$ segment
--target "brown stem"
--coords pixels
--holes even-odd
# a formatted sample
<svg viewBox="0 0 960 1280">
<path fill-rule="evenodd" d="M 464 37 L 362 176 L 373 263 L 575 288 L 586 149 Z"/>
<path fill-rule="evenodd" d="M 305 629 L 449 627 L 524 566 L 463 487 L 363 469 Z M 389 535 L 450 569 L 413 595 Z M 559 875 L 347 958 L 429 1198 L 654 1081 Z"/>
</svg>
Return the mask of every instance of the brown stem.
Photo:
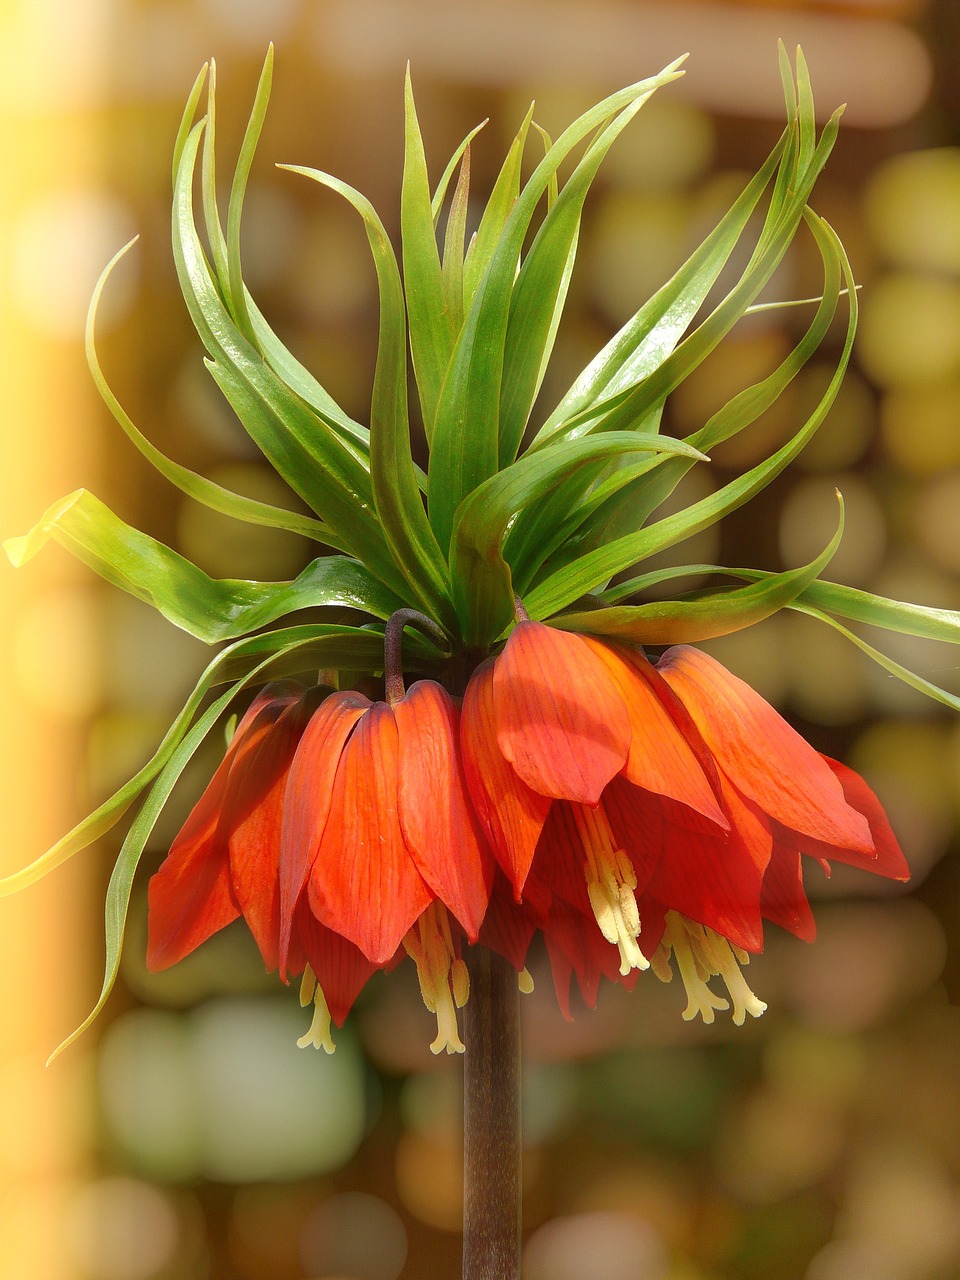
<svg viewBox="0 0 960 1280">
<path fill-rule="evenodd" d="M 480 946 L 469 948 L 470 995 L 464 1010 L 464 1207 L 463 1280 L 519 1280 L 521 1224 L 520 1044 L 518 975 L 507 961 Z"/>
<path fill-rule="evenodd" d="M 432 639 L 442 644 L 446 642 L 446 636 L 440 627 L 420 611 L 410 608 L 401 608 L 394 612 L 386 623 L 384 637 L 384 674 L 386 699 L 391 704 L 401 700 L 405 693 L 402 663 L 402 633 L 407 625 L 413 626 Z"/>
</svg>

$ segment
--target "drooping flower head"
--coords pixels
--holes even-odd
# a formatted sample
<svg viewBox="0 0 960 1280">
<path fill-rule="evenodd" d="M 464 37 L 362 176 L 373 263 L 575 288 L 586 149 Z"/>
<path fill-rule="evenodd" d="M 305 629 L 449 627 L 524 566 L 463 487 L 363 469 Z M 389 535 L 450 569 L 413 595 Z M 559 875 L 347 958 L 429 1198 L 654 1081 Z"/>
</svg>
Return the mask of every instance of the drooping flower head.
<svg viewBox="0 0 960 1280">
<path fill-rule="evenodd" d="M 220 648 L 150 762 L 88 820 L 0 890 L 25 885 L 108 829 L 143 794 L 108 890 L 107 966 L 98 1011 L 114 982 L 132 879 L 159 812 L 197 748 L 242 695 L 255 695 L 212 779 L 149 886 L 149 964 L 171 965 L 228 922 L 243 917 L 268 967 L 301 978 L 301 998 L 315 1010 L 304 1042 L 327 1048 L 369 975 L 412 958 L 439 1031 L 433 1048 L 462 1048 L 457 1020 L 475 947 L 498 951 L 529 987 L 525 963 L 534 937 L 543 935 L 563 1008 L 574 976 L 591 1003 L 602 978 L 632 986 L 646 969 L 683 978 L 689 1017 L 731 1005 L 735 1021 L 763 1012 L 740 968 L 762 946 L 765 921 L 811 939 L 814 925 L 801 878 L 804 858 L 905 878 L 903 857 L 878 802 L 861 778 L 813 750 L 748 686 L 692 645 L 761 621 L 782 608 L 799 607 L 847 635 L 850 621 L 958 641 L 957 617 L 820 581 L 843 534 L 842 499 L 836 535 L 810 565 L 774 572 L 697 565 L 623 575 L 743 506 L 790 463 L 824 423 L 849 359 L 857 321 L 856 285 L 839 239 L 808 203 L 837 135 L 838 113 L 818 135 L 807 68 L 781 57 L 788 124 L 767 160 L 708 238 L 606 344 L 554 405 L 536 409 L 576 258 L 583 205 L 605 155 L 647 100 L 681 74 L 679 62 L 602 100 L 567 127 L 521 180 L 532 115 L 525 117 L 471 237 L 470 134 L 432 186 L 408 76 L 398 257 L 371 203 L 346 183 L 313 169 L 285 166 L 345 199 L 363 220 L 381 300 L 379 343 L 369 414 L 356 422 L 282 343 L 243 281 L 240 229 L 244 193 L 270 94 L 272 50 L 264 67 L 224 221 L 216 193 L 214 85 L 198 121 L 206 68 L 192 90 L 174 151 L 173 249 L 182 291 L 216 383 L 251 439 L 298 500 L 278 507 L 232 493 L 174 462 L 141 435 L 111 392 L 96 357 L 92 321 L 113 260 L 95 291 L 87 342 L 92 374 L 120 427 L 166 478 L 196 501 L 240 520 L 290 531 L 323 549 L 292 582 L 215 580 L 81 490 L 53 505 L 29 534 L 6 545 L 18 565 L 53 538 L 192 635 Z M 749 311 L 801 231 L 823 267 L 817 300 L 788 314 L 800 318 L 790 355 L 758 384 L 744 386 L 684 440 L 662 430 L 664 401 Z M 786 442 L 691 506 L 665 513 L 664 505 L 688 470 L 710 466 L 709 451 L 757 420 L 822 347 L 839 314 L 847 320 L 822 396 Z M 408 364 L 427 451 L 424 466 L 413 460 Z M 661 585 L 694 569 L 712 585 L 662 599 Z M 952 706 L 952 697 L 877 654 L 887 670 Z M 719 302 L 711 301 L 729 263 L 745 263 Z"/>
<path fill-rule="evenodd" d="M 688 991 L 687 1018 L 699 1014 L 708 1022 L 729 1003 L 708 988 L 710 976 L 723 978 L 737 1023 L 764 1010 L 739 972 L 749 953 L 762 950 L 764 918 L 811 939 L 812 917 L 802 884 L 801 857 L 840 861 L 895 879 L 907 879 L 908 868 L 879 803 L 858 775 L 814 751 L 762 698 L 706 654 L 687 645 L 668 650 L 655 666 L 640 653 L 522 620 L 499 656 L 477 672 L 466 694 L 463 742 L 469 784 L 489 839 L 519 901 L 532 881 L 550 896 L 539 917 L 566 1009 L 570 974 L 576 973 L 585 997 L 594 1002 L 599 976 L 626 978 L 649 967 L 669 981 L 671 957 Z"/>
</svg>

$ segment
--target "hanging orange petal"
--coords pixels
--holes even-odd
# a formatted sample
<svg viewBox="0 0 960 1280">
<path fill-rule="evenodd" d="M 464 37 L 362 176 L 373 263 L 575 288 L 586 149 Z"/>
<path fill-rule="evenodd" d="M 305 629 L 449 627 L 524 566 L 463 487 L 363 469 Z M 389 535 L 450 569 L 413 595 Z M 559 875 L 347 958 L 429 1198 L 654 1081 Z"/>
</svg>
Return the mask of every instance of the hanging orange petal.
<svg viewBox="0 0 960 1280">
<path fill-rule="evenodd" d="M 722 770 L 743 794 L 758 804 L 762 810 L 786 827 L 827 843 L 870 854 L 875 849 L 867 820 L 847 803 L 840 781 L 821 757 L 760 695 L 703 652 L 685 645 L 668 650 L 658 665 L 659 672 L 683 702 Z"/>
<path fill-rule="evenodd" d="M 547 796 L 596 806 L 605 786 L 626 765 L 631 741 L 631 721 L 622 696 L 607 668 L 582 637 L 531 621 L 518 622 L 494 666 L 494 707 L 499 747 L 520 778 L 533 790 Z"/>
<path fill-rule="evenodd" d="M 286 975 L 294 910 L 310 872 L 328 816 L 335 776 L 344 746 L 359 719 L 371 705 L 369 699 L 354 690 L 331 694 L 319 707 L 304 732 L 290 768 L 284 794 L 280 842 L 280 939 L 279 956 L 282 975 Z"/>
<path fill-rule="evenodd" d="M 583 637 L 607 668 L 619 689 L 630 718 L 632 734 L 628 759 L 622 772 L 626 779 L 637 786 L 677 801 L 707 817 L 724 831 L 728 825 L 713 788 L 697 756 L 665 704 L 671 692 L 652 664 L 641 654 L 605 645 L 589 637 Z"/>
<path fill-rule="evenodd" d="M 434 898 L 415 865 L 402 836 L 398 811 L 399 741 L 392 709 L 385 703 L 376 702 L 362 715 L 342 752 L 336 774 L 326 822 L 308 880 L 309 902 L 314 913 L 323 924 L 355 943 L 373 964 L 382 965 L 392 958 L 408 929 Z"/>
<path fill-rule="evenodd" d="M 427 884 L 459 921 L 471 942 L 476 940 L 488 904 L 493 880 L 494 859 L 470 806 L 460 755 L 460 712 L 450 695 L 435 681 L 418 681 L 392 707 L 399 739 L 399 810 L 401 827 L 409 852 Z"/>
<path fill-rule="evenodd" d="M 280 905 L 279 874 L 282 807 L 290 764 L 316 703 L 319 690 L 311 696 L 306 694 L 285 707 L 274 723 L 249 735 L 240 746 L 231 770 L 222 805 L 221 830 L 225 829 L 233 891 L 268 969 L 278 967 Z"/>
<path fill-rule="evenodd" d="M 550 800 L 534 791 L 518 778 L 510 764 L 504 759 L 497 742 L 493 684 L 494 660 L 488 660 L 475 671 L 465 693 L 461 722 L 461 743 L 464 772 L 473 807 L 492 846 L 498 861 L 511 882 L 518 902 L 522 895 L 541 831 L 551 804 Z"/>
</svg>

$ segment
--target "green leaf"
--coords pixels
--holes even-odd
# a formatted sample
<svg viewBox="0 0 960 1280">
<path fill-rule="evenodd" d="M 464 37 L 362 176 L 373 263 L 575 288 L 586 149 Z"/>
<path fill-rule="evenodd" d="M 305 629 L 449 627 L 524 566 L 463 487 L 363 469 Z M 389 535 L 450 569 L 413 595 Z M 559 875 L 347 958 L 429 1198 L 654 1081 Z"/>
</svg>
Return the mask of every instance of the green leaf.
<svg viewBox="0 0 960 1280">
<path fill-rule="evenodd" d="M 451 547 L 451 563 L 455 602 L 465 644 L 482 646 L 493 642 L 513 616 L 513 591 L 511 571 L 501 549 L 510 523 L 518 511 L 548 494 L 553 486 L 578 467 L 605 456 L 648 451 L 702 457 L 683 442 L 668 437 L 635 433 L 608 433 L 599 438 L 565 442 L 536 455 L 526 455 L 471 492 L 458 509 Z"/>
<path fill-rule="evenodd" d="M 741 238 L 751 216 L 785 152 L 789 136 L 788 130 L 724 217 L 679 270 L 633 316 L 586 367 L 541 428 L 530 447 L 534 450 L 559 434 L 564 435 L 601 401 L 631 389 L 663 363 L 691 322 Z"/>
<path fill-rule="evenodd" d="M 52 538 L 113 584 L 153 606 L 177 626 L 207 643 L 215 643 L 254 630 L 298 609 L 334 605 L 361 609 L 383 619 L 404 603 L 357 561 L 339 556 L 317 559 L 291 582 L 269 583 L 213 578 L 163 544 L 124 523 L 89 491 L 79 490 L 51 506 L 38 523 L 26 536 L 8 540 L 4 545 L 11 562 L 18 568 Z"/>
<path fill-rule="evenodd" d="M 622 110 L 595 138 L 544 218 L 513 287 L 505 345 L 500 412 L 499 458 L 501 467 L 515 459 L 552 347 L 574 262 L 584 201 L 598 170 L 611 145 L 651 95 L 645 94 Z"/>
<path fill-rule="evenodd" d="M 485 119 L 468 133 L 453 154 L 447 164 L 435 191 L 431 202 L 434 225 L 437 226 L 448 187 L 454 171 L 473 139 L 489 121 Z"/>
<path fill-rule="evenodd" d="M 175 186 L 185 143 L 194 125 L 197 108 L 211 64 L 205 63 L 198 74 L 191 89 L 182 115 L 174 145 L 173 151 L 171 181 Z"/>
<path fill-rule="evenodd" d="M 273 506 L 232 492 L 168 458 L 141 433 L 119 402 L 108 384 L 97 355 L 95 341 L 95 320 L 102 292 L 114 267 L 136 242 L 135 236 L 107 264 L 95 287 L 88 312 L 85 335 L 85 347 L 88 366 L 101 397 L 115 419 L 135 446 L 160 473 L 180 490 L 207 507 L 248 523 L 283 529 L 335 547 L 339 545 L 338 541 L 322 522 L 305 515 Z"/>
<path fill-rule="evenodd" d="M 464 260 L 466 224 L 469 207 L 470 165 L 470 150 L 468 146 L 464 152 L 457 185 L 452 199 L 445 231 L 442 265 L 442 280 L 445 305 L 449 314 L 454 333 L 458 333 L 463 324 L 464 314 Z"/>
<path fill-rule="evenodd" d="M 405 290 L 411 351 L 427 440 L 431 439 L 437 403 L 454 344 L 455 331 L 447 304 L 434 225 L 424 148 L 417 116 L 408 64 L 405 80 L 405 152 L 401 198 L 401 233 Z"/>
<path fill-rule="evenodd" d="M 406 369 L 407 356 L 403 290 L 395 257 L 384 227 L 369 201 L 351 186 L 318 170 L 289 167 L 335 191 L 356 209 L 363 221 L 377 273 L 380 301 L 379 343 L 371 408 L 370 455 L 371 477 L 379 522 L 396 564 L 419 601 L 442 624 L 449 625 L 452 620 L 446 564 L 426 516 L 412 459 L 407 404 Z"/>
<path fill-rule="evenodd" d="M 534 110 L 532 103 L 510 147 L 482 212 L 480 222 L 467 251 L 464 267 L 464 304 L 469 305 L 498 245 L 506 223 L 519 195 L 522 158 Z"/>
<path fill-rule="evenodd" d="M 235 313 L 235 307 L 229 292 L 230 286 L 227 243 L 219 213 L 216 168 L 216 91 L 217 69 L 215 60 L 211 59 L 207 102 L 206 125 L 204 132 L 201 165 L 200 192 L 203 220 L 212 258 L 215 284 L 226 307 L 232 317 Z M 180 172 L 179 165 L 174 177 L 174 193 L 175 201 Z M 180 153 L 181 162 L 190 135 L 188 134 Z"/>
<path fill-rule="evenodd" d="M 513 205 L 483 275 L 473 294 L 442 392 L 436 418 L 428 476 L 429 517 L 442 549 L 449 545 L 455 511 L 464 498 L 497 471 L 499 463 L 499 408 L 505 344 L 516 273 L 522 247 L 537 205 L 559 167 L 574 146 L 591 131 L 639 99 L 649 96 L 657 87 L 677 77 L 676 62 L 657 76 L 611 95 L 568 127 L 537 167 Z M 480 248 L 479 231 L 472 258 L 468 256 L 466 290 L 469 297 L 471 264 Z"/>
<path fill-rule="evenodd" d="M 274 48 L 272 42 L 268 48 L 234 174 L 229 198 L 227 222 L 227 293 L 232 303 L 232 315 L 241 333 L 256 347 L 257 336 L 246 307 L 246 293 L 242 273 L 240 243 L 242 208 L 250 172 L 268 106 L 272 82 Z M 213 145 L 213 130 L 210 131 L 210 144 Z"/>
<path fill-rule="evenodd" d="M 191 183 L 203 122 L 196 126 L 184 146 L 174 203 L 174 254 L 181 286 L 195 327 L 212 358 L 207 366 L 248 433 L 279 473 L 332 530 L 339 544 L 362 560 L 389 586 L 402 589 L 403 580 L 388 550 L 374 508 L 370 475 L 350 445 L 279 379 L 260 354 L 238 330 L 221 297 L 205 257 L 194 220 Z"/>
<path fill-rule="evenodd" d="M 858 316 L 856 291 L 847 259 L 836 233 L 824 221 L 808 211 L 807 219 L 824 259 L 826 276 L 824 293 L 827 299 L 839 295 L 839 271 L 847 281 L 850 312 L 845 341 L 834 373 L 816 408 L 797 433 L 782 447 L 746 473 L 681 512 L 580 555 L 568 565 L 550 574 L 524 598 L 530 616 L 540 618 L 551 616 L 643 558 L 678 543 L 737 509 L 772 481 L 797 456 L 821 424 L 837 394 L 850 357 Z"/>
<path fill-rule="evenodd" d="M 611 606 L 562 614 L 551 620 L 553 625 L 567 630 L 655 645 L 687 643 L 718 637 L 754 625 L 794 602 L 827 566 L 838 548 L 843 532 L 843 501 L 838 491 L 840 514 L 837 531 L 824 551 L 807 565 L 788 571 L 767 574 L 746 586 L 715 591 L 699 592 L 690 597 L 631 606 Z"/>
</svg>

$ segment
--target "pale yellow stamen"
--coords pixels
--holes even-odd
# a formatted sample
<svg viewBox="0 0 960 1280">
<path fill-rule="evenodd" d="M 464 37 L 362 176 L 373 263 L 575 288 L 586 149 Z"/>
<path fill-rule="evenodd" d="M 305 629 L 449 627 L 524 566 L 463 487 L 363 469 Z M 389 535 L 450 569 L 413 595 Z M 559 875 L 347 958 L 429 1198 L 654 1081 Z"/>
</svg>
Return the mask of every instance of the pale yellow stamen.
<svg viewBox="0 0 960 1280">
<path fill-rule="evenodd" d="M 301 981 L 300 992 L 300 1003 L 303 1008 L 312 1003 L 314 1008 L 311 1024 L 308 1030 L 297 1042 L 298 1047 L 304 1048 L 308 1047 L 321 1048 L 328 1054 L 334 1053 L 335 1047 L 331 1033 L 331 1016 L 322 989 L 316 980 L 311 968 L 307 964 Z"/>
<path fill-rule="evenodd" d="M 661 981 L 671 981 L 670 954 L 675 959 L 688 996 L 688 1004 L 682 1015 L 685 1020 L 691 1020 L 699 1014 L 707 1025 L 712 1023 L 716 1011 L 729 1009 L 730 1002 L 714 993 L 707 984 L 712 977 L 721 976 L 733 1004 L 732 1021 L 742 1026 L 748 1013 L 753 1017 L 760 1017 L 767 1006 L 755 996 L 746 983 L 739 966 L 748 963 L 748 955 L 711 929 L 692 921 L 674 910 L 667 913 L 663 939 L 651 966 Z"/>
<path fill-rule="evenodd" d="M 573 813 L 585 854 L 584 870 L 589 901 L 601 932 L 606 940 L 619 948 L 621 962 L 620 973 L 625 976 L 634 969 L 643 970 L 650 966 L 637 942 L 640 931 L 640 920 L 635 894 L 637 879 L 633 866 L 625 851 L 617 846 L 610 824 L 601 808 L 592 809 L 582 805 L 573 805 Z"/>
<path fill-rule="evenodd" d="M 518 986 L 521 993 L 526 994 L 532 993 L 534 989 L 534 980 L 528 969 L 524 967 L 518 974 Z"/>
<path fill-rule="evenodd" d="M 432 903 L 403 938 L 403 945 L 416 964 L 422 997 L 428 1010 L 437 1016 L 438 1034 L 430 1047 L 433 1053 L 463 1053 L 465 1047 L 459 1035 L 455 1008 L 462 1008 L 469 996 L 469 978 L 465 962 L 455 954 L 446 910 L 440 903 Z"/>
</svg>

